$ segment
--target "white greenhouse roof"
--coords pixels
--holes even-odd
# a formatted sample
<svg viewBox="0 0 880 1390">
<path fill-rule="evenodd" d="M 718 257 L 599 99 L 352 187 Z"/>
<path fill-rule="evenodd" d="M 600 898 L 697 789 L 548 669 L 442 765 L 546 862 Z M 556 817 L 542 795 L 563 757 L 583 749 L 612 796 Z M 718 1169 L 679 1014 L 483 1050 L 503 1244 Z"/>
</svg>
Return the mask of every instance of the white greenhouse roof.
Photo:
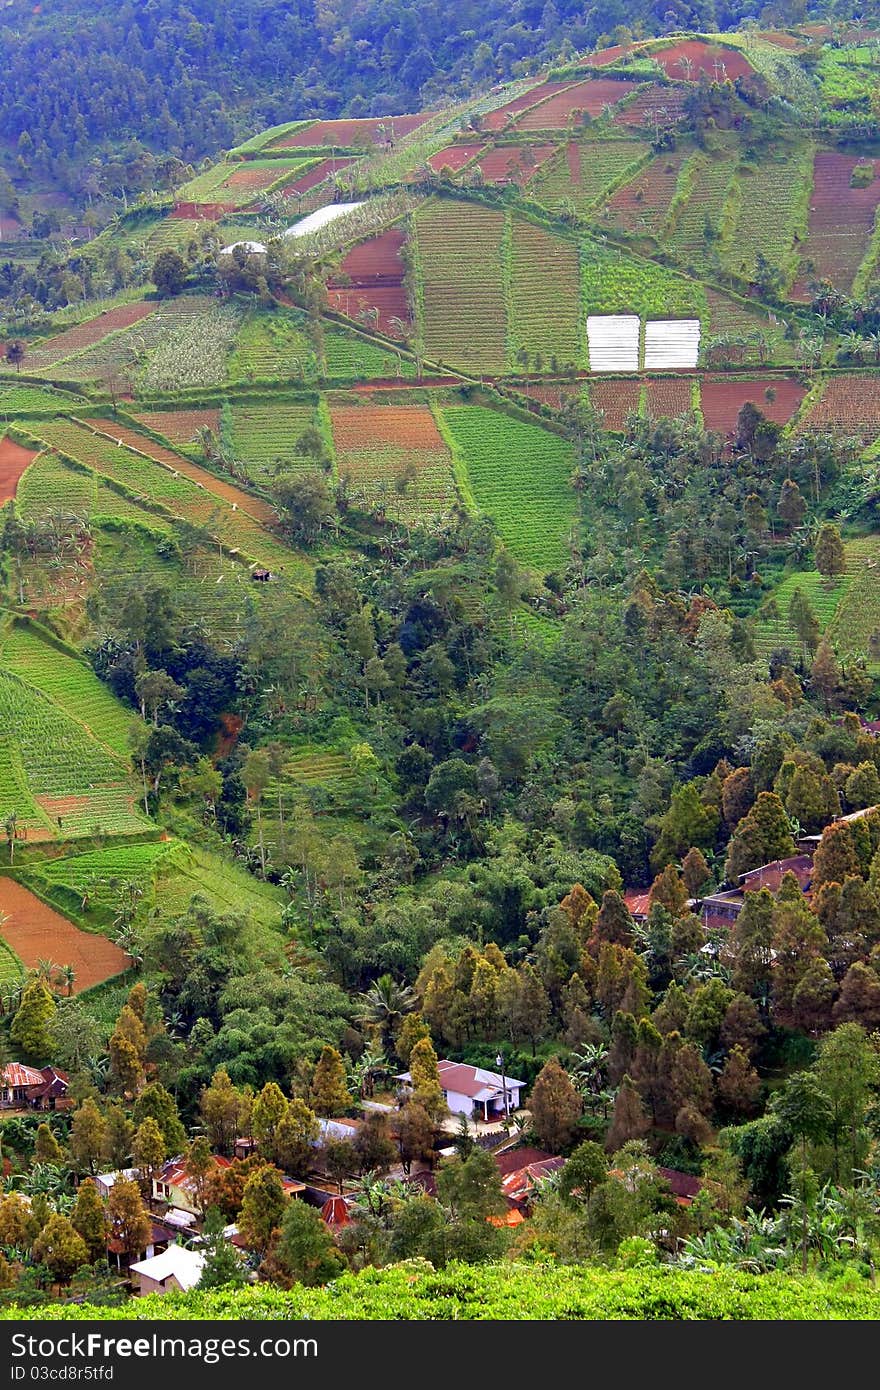
<svg viewBox="0 0 880 1390">
<path fill-rule="evenodd" d="M 309 214 L 289 228 L 281 235 L 285 238 L 292 237 L 299 237 L 313 233 L 345 214 L 363 205 L 363 200 L 355 202 L 339 203 L 332 203 Z"/>
<path fill-rule="evenodd" d="M 633 315 L 588 316 L 587 324 L 590 370 L 595 371 L 637 371 L 639 367 L 639 340 L 640 322 L 638 317 Z"/>
<path fill-rule="evenodd" d="M 700 339 L 700 321 L 695 319 L 647 321 L 645 336 L 645 369 L 688 369 L 697 367 Z"/>
</svg>

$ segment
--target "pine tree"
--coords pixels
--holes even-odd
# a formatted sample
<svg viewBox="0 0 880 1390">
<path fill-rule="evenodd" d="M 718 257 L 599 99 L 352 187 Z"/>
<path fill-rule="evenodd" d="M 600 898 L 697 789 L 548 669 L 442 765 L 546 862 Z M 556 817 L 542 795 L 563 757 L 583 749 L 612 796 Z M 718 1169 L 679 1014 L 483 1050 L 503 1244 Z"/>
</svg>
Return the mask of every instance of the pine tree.
<svg viewBox="0 0 880 1390">
<path fill-rule="evenodd" d="M 246 1242 L 263 1255 L 269 1245 L 273 1233 L 281 1224 L 287 1201 L 278 1170 L 268 1165 L 263 1165 L 254 1171 L 246 1181 L 238 1221 L 239 1229 Z"/>
<path fill-rule="evenodd" d="M 252 1131 L 263 1157 L 273 1162 L 277 1162 L 276 1138 L 278 1130 L 287 1114 L 289 1102 L 276 1082 L 267 1082 L 254 1101 L 252 1115 Z"/>
<path fill-rule="evenodd" d="M 419 1106 L 436 1122 L 445 1114 L 447 1109 L 440 1080 L 437 1056 L 430 1039 L 423 1039 L 414 1046 L 410 1058 L 410 1072 L 412 1091 L 412 1101 Z"/>
<path fill-rule="evenodd" d="M 605 1150 L 609 1153 L 616 1153 L 626 1143 L 634 1139 L 641 1139 L 650 1130 L 650 1118 L 633 1079 L 626 1074 L 622 1079 L 616 1095 L 611 1124 L 605 1139 Z"/>
<path fill-rule="evenodd" d="M 58 1282 L 67 1282 L 76 1270 L 89 1262 L 89 1251 L 86 1243 L 67 1217 L 57 1213 L 51 1216 L 33 1243 L 32 1256 L 35 1261 L 46 1265 Z"/>
<path fill-rule="evenodd" d="M 76 1201 L 71 1212 L 71 1223 L 86 1244 L 89 1261 L 93 1263 L 106 1258 L 106 1246 L 109 1229 L 109 1224 L 103 1201 L 93 1180 L 85 1179 L 78 1188 Z"/>
<path fill-rule="evenodd" d="M 162 1132 L 154 1119 L 149 1115 L 135 1130 L 132 1145 L 132 1159 L 142 1176 L 143 1182 L 149 1192 L 154 1177 L 161 1167 L 167 1155 Z"/>
<path fill-rule="evenodd" d="M 133 1120 L 137 1127 L 147 1118 L 153 1117 L 161 1133 L 167 1156 L 182 1154 L 186 1141 L 186 1132 L 180 1119 L 177 1105 L 173 1097 L 161 1083 L 153 1082 L 146 1086 L 139 1094 L 133 1109 Z"/>
<path fill-rule="evenodd" d="M 333 1047 L 324 1045 L 314 1075 L 311 1088 L 311 1102 L 316 1114 L 320 1116 L 330 1117 L 342 1115 L 348 1110 L 352 1103 L 346 1082 L 345 1070 L 340 1053 Z"/>
<path fill-rule="evenodd" d="M 107 1124 L 96 1103 L 93 1099 L 87 1097 L 73 1114 L 69 1141 L 72 1156 L 77 1169 L 81 1172 L 94 1174 L 103 1158 L 107 1139 Z"/>
<path fill-rule="evenodd" d="M 535 1081 L 529 1101 L 533 1129 L 540 1142 L 556 1153 L 570 1143 L 583 1108 L 583 1104 L 569 1077 L 556 1058 L 550 1058 L 544 1065 Z"/>
<path fill-rule="evenodd" d="M 136 1181 L 118 1177 L 111 1188 L 107 1203 L 108 1215 L 112 1224 L 113 1235 L 120 1242 L 123 1252 L 135 1259 L 142 1254 L 150 1240 L 152 1225 L 144 1205 L 140 1189 Z"/>
<path fill-rule="evenodd" d="M 13 1018 L 10 1030 L 10 1037 L 28 1060 L 41 1065 L 48 1060 L 51 1052 L 51 1023 L 56 1011 L 56 1005 L 52 994 L 41 979 L 34 979 L 26 987 L 22 995 L 21 1002 Z"/>
<path fill-rule="evenodd" d="M 59 1166 L 65 1164 L 65 1154 L 58 1141 L 47 1123 L 43 1122 L 38 1126 L 35 1143 L 34 1158 L 36 1162 L 51 1164 Z"/>
<path fill-rule="evenodd" d="M 846 571 L 846 558 L 839 528 L 831 523 L 824 523 L 820 530 L 815 549 L 815 558 L 816 568 L 832 586 L 835 579 Z"/>
<path fill-rule="evenodd" d="M 225 1156 L 231 1155 L 237 1138 L 248 1133 L 251 1110 L 251 1099 L 233 1085 L 227 1071 L 221 1067 L 214 1074 L 210 1084 L 201 1094 L 199 1107 L 213 1151 Z"/>
<path fill-rule="evenodd" d="M 737 1045 L 731 1051 L 726 1059 L 717 1083 L 719 1098 L 727 1108 L 737 1115 L 746 1117 L 756 1113 L 761 1090 L 761 1084 L 757 1071 L 752 1067 L 747 1054 Z"/>
<path fill-rule="evenodd" d="M 849 875 L 860 875 L 860 867 L 853 841 L 852 832 L 848 823 L 844 821 L 838 821 L 828 826 L 823 832 L 821 840 L 814 854 L 812 884 L 814 892 L 824 884 L 834 882 L 842 885 Z"/>
</svg>

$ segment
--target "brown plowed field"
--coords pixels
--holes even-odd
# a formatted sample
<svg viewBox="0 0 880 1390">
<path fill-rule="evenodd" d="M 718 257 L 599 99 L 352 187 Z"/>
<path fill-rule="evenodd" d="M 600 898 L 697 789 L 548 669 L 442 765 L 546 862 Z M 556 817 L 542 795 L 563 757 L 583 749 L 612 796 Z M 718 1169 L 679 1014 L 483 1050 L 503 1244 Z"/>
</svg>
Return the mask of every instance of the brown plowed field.
<svg viewBox="0 0 880 1390">
<path fill-rule="evenodd" d="M 36 451 L 29 450 L 4 436 L 0 441 L 0 505 L 14 498 L 19 480 L 28 466 L 37 455 Z"/>
<path fill-rule="evenodd" d="M 684 113 L 685 90 L 679 88 L 654 87 L 640 94 L 613 118 L 614 124 L 646 128 L 650 128 L 657 124 L 661 130 L 682 121 Z"/>
<path fill-rule="evenodd" d="M 511 182 L 519 177 L 531 177 L 543 163 L 555 153 L 557 147 L 549 144 L 543 145 L 514 146 L 502 145 L 490 150 L 477 161 L 485 183 Z"/>
<path fill-rule="evenodd" d="M 377 329 L 390 337 L 401 340 L 401 332 L 397 324 L 392 324 L 391 319 L 398 319 L 406 325 L 410 322 L 409 307 L 405 290 L 402 285 L 394 287 L 350 288 L 328 289 L 328 299 L 331 308 L 356 322 L 362 309 L 378 309 Z"/>
<path fill-rule="evenodd" d="M 868 249 L 880 196 L 880 174 L 875 160 L 875 178 L 866 188 L 853 188 L 850 184 L 851 172 L 860 159 L 835 151 L 819 151 L 815 156 L 808 236 L 802 252 L 804 262 L 811 259 L 815 264 L 814 278 L 828 278 L 838 289 L 850 290 L 857 271 Z M 806 298 L 808 276 L 802 272 L 794 294 Z"/>
<path fill-rule="evenodd" d="M 309 127 L 273 141 L 268 148 L 275 149 L 288 148 L 351 147 L 366 135 L 371 142 L 380 144 L 389 138 L 399 139 L 416 129 L 431 117 L 430 111 L 412 114 L 360 119 L 343 119 L 319 121 Z M 379 130 L 380 125 L 384 127 L 384 132 Z"/>
<path fill-rule="evenodd" d="M 657 235 L 662 227 L 677 186 L 679 174 L 686 155 L 685 151 L 669 151 L 659 155 L 629 183 L 620 188 L 608 202 L 609 215 L 621 226 L 632 231 L 643 231 L 651 235 Z"/>
<path fill-rule="evenodd" d="M 378 309 L 378 329 L 390 336 L 400 338 L 400 329 L 390 321 L 393 317 L 409 323 L 409 307 L 403 282 L 404 270 L 401 252 L 406 240 L 405 234 L 397 228 L 391 229 L 353 248 L 342 261 L 340 269 L 350 280 L 350 285 L 339 285 L 338 278 L 330 280 L 329 299 L 333 308 L 355 320 L 364 308 Z"/>
<path fill-rule="evenodd" d="M 578 381 L 557 383 L 526 383 L 513 385 L 511 389 L 517 392 L 554 409 L 562 409 L 566 402 L 581 395 L 583 382 Z"/>
<path fill-rule="evenodd" d="M 338 157 L 333 159 L 326 159 L 321 161 L 311 169 L 288 185 L 282 190 L 285 195 L 308 192 L 335 173 L 344 169 L 353 162 L 351 157 Z"/>
<path fill-rule="evenodd" d="M 35 968 L 40 959 L 50 959 L 60 966 L 71 964 L 76 972 L 74 993 L 93 986 L 123 971 L 129 966 L 129 959 L 121 949 L 102 935 L 85 932 L 43 902 L 19 883 L 7 877 L 0 877 L 0 912 L 7 914 L 2 926 L 2 936 L 28 969 Z"/>
<path fill-rule="evenodd" d="M 798 428 L 798 432 L 810 430 L 825 430 L 852 436 L 860 436 L 867 444 L 880 437 L 880 375 L 835 375 L 827 382 L 819 400 Z"/>
<path fill-rule="evenodd" d="M 378 450 L 386 447 L 435 450 L 446 453 L 446 447 L 430 409 L 423 406 L 330 406 L 334 440 L 339 450 Z"/>
<path fill-rule="evenodd" d="M 483 119 L 482 128 L 486 130 L 495 131 L 503 129 L 507 123 L 508 114 L 515 115 L 547 97 L 563 92 L 572 83 L 561 81 L 546 81 L 531 88 L 503 106 L 486 114 Z"/>
<path fill-rule="evenodd" d="M 606 429 L 617 431 L 622 430 L 628 414 L 639 409 L 641 384 L 637 379 L 622 381 L 601 381 L 591 382 L 589 388 L 590 399 L 595 408 L 604 412 L 604 425 Z"/>
<path fill-rule="evenodd" d="M 754 75 L 754 69 L 741 52 L 716 46 L 697 40 L 689 40 L 652 52 L 650 56 L 673 78 L 697 81 L 704 75 L 710 80 L 733 81 L 739 77 L 748 77 Z M 688 59 L 691 66 L 687 67 Z"/>
<path fill-rule="evenodd" d="M 648 380 L 646 384 L 647 392 L 647 409 L 650 416 L 655 419 L 662 417 L 675 417 L 689 412 L 692 408 L 692 388 L 690 379 L 676 378 L 671 379 Z"/>
<path fill-rule="evenodd" d="M 467 164 L 485 148 L 484 143 L 455 143 L 429 156 L 428 162 L 432 169 L 438 173 L 446 166 L 453 172 L 457 172 Z"/>
<path fill-rule="evenodd" d="M 88 423 L 114 440 L 134 449 L 160 463 L 165 464 L 198 484 L 208 492 L 232 505 L 245 514 L 264 524 L 273 522 L 275 515 L 271 507 L 257 498 L 252 497 L 231 483 L 227 483 L 180 455 L 171 451 L 115 421 L 96 418 Z"/>
<path fill-rule="evenodd" d="M 162 435 L 176 445 L 185 445 L 191 442 L 199 428 L 207 427 L 216 435 L 219 431 L 219 408 L 208 408 L 176 411 L 162 411 L 146 413 L 139 413 L 138 417 L 146 427 Z"/>
<path fill-rule="evenodd" d="M 614 106 L 634 90 L 637 84 L 626 80 L 617 81 L 609 78 L 595 78 L 576 83 L 538 106 L 528 109 L 517 123 L 517 128 L 522 131 L 565 128 L 573 112 L 578 110 L 585 111 L 592 117 L 598 117 L 606 105 Z"/>
<path fill-rule="evenodd" d="M 701 406 L 706 429 L 727 435 L 733 433 L 740 409 L 747 401 L 752 402 L 770 419 L 782 425 L 787 423 L 801 404 L 807 389 L 793 378 L 758 379 L 747 381 L 733 381 L 722 378 L 704 378 L 701 384 Z M 771 402 L 767 400 L 765 393 L 768 388 L 775 390 L 776 396 Z"/>
</svg>

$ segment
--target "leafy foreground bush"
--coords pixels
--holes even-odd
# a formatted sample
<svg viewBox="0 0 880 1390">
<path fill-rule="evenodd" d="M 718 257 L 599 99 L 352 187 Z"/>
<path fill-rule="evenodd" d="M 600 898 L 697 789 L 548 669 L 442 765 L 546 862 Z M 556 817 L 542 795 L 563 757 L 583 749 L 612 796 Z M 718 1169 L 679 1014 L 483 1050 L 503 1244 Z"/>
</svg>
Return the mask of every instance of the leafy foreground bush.
<svg viewBox="0 0 880 1390">
<path fill-rule="evenodd" d="M 869 1286 L 852 1291 L 832 1287 L 816 1279 L 777 1275 L 757 1276 L 727 1271 L 696 1273 L 670 1269 L 613 1271 L 577 1267 L 494 1265 L 478 1267 L 453 1265 L 436 1272 L 406 1264 L 342 1277 L 322 1290 L 298 1287 L 287 1293 L 265 1285 L 241 1290 L 147 1296 L 117 1308 L 83 1305 L 42 1308 L 34 1315 L 41 1320 L 86 1319 L 140 1319 L 271 1320 L 305 1318 L 320 1320 L 412 1319 L 551 1320 L 731 1320 L 880 1319 L 880 1295 Z M 10 1308 L 0 1312 L 0 1318 L 29 1317 L 28 1311 Z"/>
</svg>

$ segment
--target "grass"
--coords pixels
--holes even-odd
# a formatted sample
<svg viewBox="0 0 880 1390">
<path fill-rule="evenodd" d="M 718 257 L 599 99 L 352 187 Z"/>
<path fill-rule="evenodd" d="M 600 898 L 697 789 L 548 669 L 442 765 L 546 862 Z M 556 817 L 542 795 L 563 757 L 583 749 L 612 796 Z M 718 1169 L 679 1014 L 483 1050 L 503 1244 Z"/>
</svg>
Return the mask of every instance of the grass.
<svg viewBox="0 0 880 1390">
<path fill-rule="evenodd" d="M 543 573 L 563 567 L 567 559 L 567 536 L 577 522 L 577 502 L 569 481 L 575 461 L 571 444 L 531 423 L 518 421 L 481 406 L 449 407 L 441 412 L 466 475 L 469 490 L 480 509 L 492 518 L 504 543 L 522 564 Z"/>
</svg>

